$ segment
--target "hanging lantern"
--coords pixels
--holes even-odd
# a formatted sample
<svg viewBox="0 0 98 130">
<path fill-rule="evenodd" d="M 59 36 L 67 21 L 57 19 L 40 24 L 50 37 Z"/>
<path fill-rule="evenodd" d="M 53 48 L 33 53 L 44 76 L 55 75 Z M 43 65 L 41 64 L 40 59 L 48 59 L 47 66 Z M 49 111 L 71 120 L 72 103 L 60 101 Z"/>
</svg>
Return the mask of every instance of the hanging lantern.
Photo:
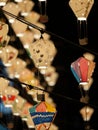
<svg viewBox="0 0 98 130">
<path fill-rule="evenodd" d="M 69 5 L 77 18 L 79 35 L 79 41 L 80 45 L 84 45 L 88 44 L 87 31 L 87 18 L 94 3 L 94 0 L 70 0 L 69 3 Z"/>
<path fill-rule="evenodd" d="M 36 130 L 48 130 L 50 128 L 51 124 L 53 121 L 56 114 L 56 109 L 46 102 L 44 101 L 41 102 L 29 109 L 29 111 L 33 121 L 36 128 Z"/>
<path fill-rule="evenodd" d="M 6 4 L 8 0 L 0 0 L 0 5 L 1 7 L 6 5 Z"/>
<path fill-rule="evenodd" d="M 90 120 L 93 113 L 94 113 L 94 109 L 88 106 L 83 107 L 80 111 L 80 115 L 81 114 L 84 121 L 89 121 Z"/>
<path fill-rule="evenodd" d="M 18 94 L 17 96 L 14 102 L 13 101 L 13 105 L 12 109 L 13 115 L 19 116 L 21 112 L 21 111 L 23 108 L 26 102 L 26 100 L 20 96 Z"/>
<path fill-rule="evenodd" d="M 31 0 L 24 0 L 20 2 L 18 2 L 18 4 L 20 8 L 20 12 L 21 16 L 26 16 L 30 13 L 34 6 L 35 5 L 33 1 Z"/>
<path fill-rule="evenodd" d="M 0 56 L 0 57 L 2 60 L 4 64 L 4 65 L 8 67 L 9 65 L 10 67 L 12 63 L 16 58 L 18 54 L 18 50 L 14 47 L 10 46 L 12 45 L 8 45 L 4 48 L 3 49 L 3 50 Z"/>
<path fill-rule="evenodd" d="M 82 85 L 87 84 L 88 84 L 88 83 L 90 79 L 90 77 L 91 77 L 95 67 L 95 62 L 89 60 L 83 57 L 78 58 L 76 61 L 75 60 L 72 64 L 71 62 L 71 70 L 76 79 L 78 83 Z"/>
<path fill-rule="evenodd" d="M 4 47 L 8 44 L 10 37 L 6 34 L 8 34 L 9 29 L 7 24 L 3 22 L 0 22 L 0 50 L 3 46 Z M 1 53 L 1 49 L 0 51 Z"/>
<path fill-rule="evenodd" d="M 6 108 L 7 107 L 13 107 L 13 104 L 19 92 L 18 90 L 11 86 L 8 86 L 5 90 L 4 92 L 6 99 L 4 102 Z"/>
<path fill-rule="evenodd" d="M 27 118 L 29 114 L 29 108 L 33 107 L 31 106 L 33 105 L 28 102 L 27 101 L 24 105 L 24 108 L 23 106 L 21 113 L 20 111 L 20 115 L 22 119 L 23 120 L 27 119 Z"/>
<path fill-rule="evenodd" d="M 19 6 L 15 3 L 13 2 L 8 2 L 3 8 L 4 10 L 10 12 L 8 13 L 12 13 L 17 16 L 19 14 L 20 10 Z M 6 14 L 5 15 L 10 23 L 13 23 L 15 20 L 15 18 L 13 18 L 10 16 Z"/>
<path fill-rule="evenodd" d="M 40 39 L 34 42 L 33 43 L 30 47 L 29 52 L 30 50 L 31 58 L 32 58 L 34 62 L 36 67 L 40 69 L 42 68 L 46 68 L 51 65 L 52 61 L 53 61 L 54 57 L 56 54 L 56 49 L 52 41 L 50 40 L 45 40 L 42 38 L 40 38 Z"/>
</svg>

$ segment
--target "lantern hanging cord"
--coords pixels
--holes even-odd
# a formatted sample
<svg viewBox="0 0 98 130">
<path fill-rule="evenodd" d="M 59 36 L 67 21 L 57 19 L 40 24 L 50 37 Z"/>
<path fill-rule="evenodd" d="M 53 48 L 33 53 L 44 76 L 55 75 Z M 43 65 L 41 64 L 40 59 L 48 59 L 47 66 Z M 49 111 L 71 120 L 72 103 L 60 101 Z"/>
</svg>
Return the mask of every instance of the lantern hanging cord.
<svg viewBox="0 0 98 130">
<path fill-rule="evenodd" d="M 19 81 L 16 81 L 16 80 L 4 75 L 5 74 L 0 74 L 0 77 L 4 78 L 8 80 L 17 84 L 20 84 L 26 86 L 29 90 L 34 89 L 34 90 L 38 90 L 48 93 L 57 97 L 65 99 L 70 101 L 73 102 L 79 103 L 84 105 L 88 105 L 94 108 L 98 109 L 98 106 L 96 106 L 92 104 L 81 102 L 78 100 L 74 99 L 70 97 L 65 96 L 57 93 L 47 91 L 47 90 L 39 88 L 35 86 L 30 85 Z"/>
<path fill-rule="evenodd" d="M 51 34 L 49 35 L 54 36 L 60 39 L 61 39 L 66 42 L 76 47 L 80 48 L 93 54 L 98 56 L 98 53 L 91 50 L 83 47 L 80 45 L 75 44 L 75 43 L 60 36 L 52 32 L 48 31 L 47 30 L 37 26 L 36 25 L 31 23 L 31 22 L 25 20 L 21 17 L 15 15 L 5 10 L 0 7 L 0 11 L 6 14 L 7 15 L 12 16 L 10 17 L 14 18 L 23 23 L 34 28 L 38 30 L 43 34 L 44 33 Z"/>
</svg>

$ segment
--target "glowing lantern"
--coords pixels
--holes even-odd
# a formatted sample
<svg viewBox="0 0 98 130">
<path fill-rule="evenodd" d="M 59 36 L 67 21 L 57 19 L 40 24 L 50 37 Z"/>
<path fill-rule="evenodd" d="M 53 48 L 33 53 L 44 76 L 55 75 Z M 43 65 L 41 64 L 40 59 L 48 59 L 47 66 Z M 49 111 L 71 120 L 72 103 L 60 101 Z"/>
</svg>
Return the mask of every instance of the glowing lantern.
<svg viewBox="0 0 98 130">
<path fill-rule="evenodd" d="M 0 0 L 0 5 L 1 7 L 6 5 L 6 4 L 8 0 Z"/>
<path fill-rule="evenodd" d="M 3 22 L 0 22 L 0 47 L 2 47 L 6 46 L 9 41 L 9 36 L 7 34 L 9 30 L 9 29 L 8 25 Z"/>
<path fill-rule="evenodd" d="M 36 130 L 48 130 L 50 128 L 51 124 L 53 121 L 56 114 L 56 109 L 46 102 L 44 101 L 41 102 L 29 109 L 29 111 L 35 126 L 36 126 Z"/>
<path fill-rule="evenodd" d="M 81 45 L 86 45 L 88 43 L 87 38 L 87 18 L 94 3 L 94 0 L 70 0 L 69 2 L 69 6 L 70 6 L 74 13 L 77 18 L 79 27 L 79 41 Z"/>
<path fill-rule="evenodd" d="M 5 107 L 12 107 L 15 100 L 19 92 L 18 90 L 11 86 L 9 86 L 5 89 L 4 93 L 6 98 L 6 100 L 4 100 Z"/>
<path fill-rule="evenodd" d="M 89 81 L 91 77 L 95 67 L 95 62 L 89 60 L 83 57 L 78 58 L 76 61 L 75 60 L 72 64 L 71 62 L 71 70 L 72 72 L 79 84 L 83 85 L 84 84 L 88 84 Z"/>
<path fill-rule="evenodd" d="M 30 0 L 24 0 L 20 2 L 18 2 L 18 4 L 21 10 L 20 12 L 22 16 L 27 16 L 31 10 L 32 10 L 34 6 L 34 2 Z"/>
<path fill-rule="evenodd" d="M 14 47 L 10 46 L 12 45 L 8 45 L 4 48 L 3 49 L 3 50 L 0 56 L 0 57 L 2 60 L 5 66 L 7 66 L 7 67 L 12 65 L 12 63 L 16 58 L 18 54 L 18 50 Z"/>
<path fill-rule="evenodd" d="M 19 14 L 20 10 L 19 6 L 15 3 L 13 2 L 7 2 L 5 6 L 2 8 L 10 13 L 12 13 L 17 16 Z M 10 23 L 12 23 L 16 20 L 10 16 L 6 14 L 5 15 Z"/>
<path fill-rule="evenodd" d="M 40 69 L 45 68 L 46 68 L 51 65 L 52 61 L 53 61 L 54 57 L 55 56 L 57 51 L 52 41 L 50 40 L 46 40 L 42 38 L 40 38 L 40 39 L 34 42 L 33 41 L 33 45 L 32 43 L 29 50 L 30 51 L 31 57 L 33 60 L 36 67 Z"/>
<path fill-rule="evenodd" d="M 89 121 L 90 120 L 93 113 L 94 113 L 94 109 L 88 106 L 83 107 L 80 111 L 80 115 L 81 114 L 84 121 Z"/>
</svg>

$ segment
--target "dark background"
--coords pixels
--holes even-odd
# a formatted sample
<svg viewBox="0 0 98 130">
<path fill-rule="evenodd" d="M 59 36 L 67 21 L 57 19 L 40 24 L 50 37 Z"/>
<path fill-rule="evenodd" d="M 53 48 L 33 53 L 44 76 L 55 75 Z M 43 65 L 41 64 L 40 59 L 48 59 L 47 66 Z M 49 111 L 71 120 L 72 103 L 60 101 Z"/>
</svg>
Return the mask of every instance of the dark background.
<svg viewBox="0 0 98 130">
<path fill-rule="evenodd" d="M 94 130 L 98 130 L 98 84 L 97 80 L 98 74 L 98 66 L 97 68 L 98 60 L 98 55 L 97 42 L 98 42 L 97 38 L 98 18 L 97 14 L 98 10 L 97 9 L 98 5 L 97 4 L 97 0 L 94 1 L 94 4 L 89 15 L 87 20 L 88 40 L 88 44 L 84 46 L 80 46 L 79 44 L 78 37 L 77 24 L 77 20 L 71 9 L 68 4 L 69 0 L 60 0 L 62 1 L 56 0 L 48 0 L 47 3 L 47 14 L 49 19 L 47 23 L 45 23 L 46 29 L 46 30 L 51 32 L 56 35 L 51 35 L 51 39 L 53 40 L 58 52 L 53 61 L 52 65 L 55 66 L 56 70 L 59 74 L 59 76 L 58 80 L 56 84 L 53 88 L 53 94 L 50 94 L 54 101 L 57 105 L 57 114 L 55 119 L 54 122 L 59 128 L 59 130 L 86 130 L 85 127 L 85 123 L 82 118 L 79 112 L 80 109 L 85 105 L 81 103 L 80 102 L 81 95 L 80 90 L 78 86 L 78 84 L 71 71 L 70 68 L 71 63 L 80 57 L 86 52 L 89 52 L 96 56 L 95 57 L 94 61 L 96 62 L 96 66 L 92 77 L 93 77 L 94 81 L 90 88 L 89 93 L 89 99 L 90 97 L 89 103 L 93 105 L 94 111 L 94 112 L 91 119 L 89 123 L 90 127 L 90 129 Z M 19 117 L 14 117 L 15 127 L 14 125 L 14 130 L 28 130 L 25 123 L 23 125 L 23 123 Z M 21 87 L 17 87 L 20 88 L 20 95 L 24 96 L 29 101 L 33 103 L 35 103 L 31 101 L 31 97 L 27 96 L 25 96 L 25 92 Z M 39 10 L 38 1 L 34 0 L 35 4 L 34 10 L 38 12 L 39 14 Z M 16 45 L 17 49 L 19 47 L 20 49 L 21 45 L 18 44 L 18 46 Z M 12 34 L 12 29 L 11 32 Z M 26 56 L 25 59 L 27 58 Z"/>
<path fill-rule="evenodd" d="M 52 36 L 53 39 L 57 48 L 58 52 L 54 60 L 53 64 L 56 68 L 59 73 L 59 78 L 55 87 L 54 88 L 53 92 L 57 93 L 63 96 L 66 96 L 62 98 L 63 97 L 57 96 L 52 96 L 57 105 L 57 114 L 56 118 L 54 122 L 56 123 L 59 128 L 59 130 L 84 130 L 85 128 L 85 123 L 84 123 L 80 114 L 79 111 L 83 106 L 83 105 L 76 101 L 80 101 L 81 95 L 78 85 L 78 84 L 71 71 L 70 68 L 71 63 L 81 56 L 86 52 L 90 52 L 90 53 L 95 55 L 95 57 L 94 61 L 96 62 L 96 66 L 92 78 L 93 76 L 94 81 L 89 91 L 89 99 L 90 97 L 89 103 L 94 104 L 92 105 L 97 106 L 97 108 L 94 108 L 94 113 L 89 123 L 91 127 L 90 129 L 92 129 L 97 130 L 98 128 L 98 86 L 97 78 L 98 76 L 98 70 L 97 66 L 98 62 L 98 58 L 97 39 L 97 34 L 98 22 L 97 17 L 98 19 L 97 13 L 97 9 L 98 5 L 96 0 L 94 2 L 94 4 L 91 10 L 87 19 L 88 40 L 88 44 L 84 46 L 80 46 L 78 40 L 77 21 L 76 17 L 72 11 L 68 4 L 69 0 L 63 0 L 59 1 L 55 0 L 48 0 L 47 13 L 48 11 L 49 20 L 47 24 L 46 23 L 47 30 L 48 30 L 64 38 L 64 39 Z M 69 97 L 68 99 L 66 98 L 65 97 Z"/>
</svg>

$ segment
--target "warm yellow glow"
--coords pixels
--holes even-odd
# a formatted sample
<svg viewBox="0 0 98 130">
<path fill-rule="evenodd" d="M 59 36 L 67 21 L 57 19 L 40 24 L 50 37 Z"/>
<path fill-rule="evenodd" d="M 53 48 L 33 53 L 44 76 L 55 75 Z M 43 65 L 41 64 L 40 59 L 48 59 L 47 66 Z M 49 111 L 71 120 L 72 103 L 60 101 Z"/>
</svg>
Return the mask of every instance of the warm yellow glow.
<svg viewBox="0 0 98 130">
<path fill-rule="evenodd" d="M 93 113 L 94 113 L 94 109 L 88 106 L 83 107 L 80 111 L 80 115 L 81 114 L 84 121 L 89 121 L 90 120 Z"/>
</svg>

